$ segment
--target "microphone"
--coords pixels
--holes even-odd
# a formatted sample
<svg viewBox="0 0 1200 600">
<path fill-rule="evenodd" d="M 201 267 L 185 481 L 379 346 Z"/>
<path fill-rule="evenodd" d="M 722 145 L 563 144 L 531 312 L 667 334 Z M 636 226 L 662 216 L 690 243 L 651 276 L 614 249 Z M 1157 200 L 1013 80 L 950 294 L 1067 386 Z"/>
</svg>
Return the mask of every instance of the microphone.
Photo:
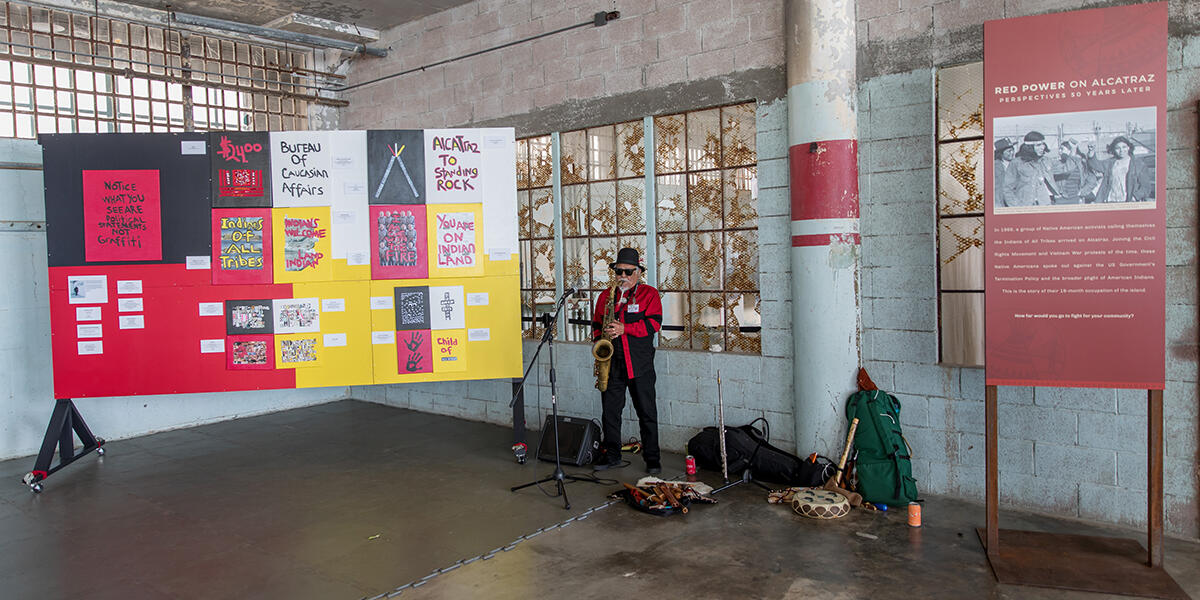
<svg viewBox="0 0 1200 600">
<path fill-rule="evenodd" d="M 564 291 L 564 297 L 568 297 L 577 294 L 583 290 L 586 285 L 586 280 L 580 279 L 575 282 L 569 287 Z"/>
</svg>

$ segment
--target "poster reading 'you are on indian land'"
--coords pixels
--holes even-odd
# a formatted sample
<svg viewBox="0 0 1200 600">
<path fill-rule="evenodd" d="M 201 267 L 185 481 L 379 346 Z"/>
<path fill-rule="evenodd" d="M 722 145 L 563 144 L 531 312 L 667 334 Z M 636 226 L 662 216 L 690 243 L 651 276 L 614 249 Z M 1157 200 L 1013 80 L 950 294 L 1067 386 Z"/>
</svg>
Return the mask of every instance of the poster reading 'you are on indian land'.
<svg viewBox="0 0 1200 600">
<path fill-rule="evenodd" d="M 1070 12 L 987 22 L 984 29 L 985 139 L 993 160 L 985 160 L 986 285 L 986 378 L 988 385 L 1027 385 L 1163 389 L 1165 374 L 1165 195 L 1167 6 L 1166 2 Z"/>
</svg>

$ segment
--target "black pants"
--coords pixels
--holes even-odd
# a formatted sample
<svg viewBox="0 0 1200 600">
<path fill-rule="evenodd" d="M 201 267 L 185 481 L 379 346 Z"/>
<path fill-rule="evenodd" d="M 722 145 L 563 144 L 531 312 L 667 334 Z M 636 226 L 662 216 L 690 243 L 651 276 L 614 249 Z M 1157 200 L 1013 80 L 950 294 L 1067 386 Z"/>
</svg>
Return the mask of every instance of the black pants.
<svg viewBox="0 0 1200 600">
<path fill-rule="evenodd" d="M 658 439 L 658 428 L 655 387 L 656 375 L 652 369 L 632 379 L 625 379 L 619 368 L 613 368 L 606 392 L 602 392 L 602 403 L 603 449 L 610 462 L 620 459 L 621 437 L 621 421 L 626 399 L 626 389 L 628 389 L 639 423 L 644 460 L 648 465 L 660 463 L 660 451 Z"/>
</svg>

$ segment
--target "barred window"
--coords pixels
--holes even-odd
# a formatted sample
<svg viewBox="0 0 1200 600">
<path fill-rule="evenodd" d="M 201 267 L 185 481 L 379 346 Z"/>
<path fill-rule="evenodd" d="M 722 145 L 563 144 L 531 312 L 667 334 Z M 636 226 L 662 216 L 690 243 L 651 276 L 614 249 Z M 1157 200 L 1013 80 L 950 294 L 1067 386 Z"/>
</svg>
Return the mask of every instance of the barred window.
<svg viewBox="0 0 1200 600">
<path fill-rule="evenodd" d="M 984 160 L 991 160 L 991 149 L 985 147 L 983 135 L 983 86 L 982 63 L 977 62 L 939 69 L 936 89 L 938 122 L 937 142 L 938 238 L 938 282 L 940 362 L 964 366 L 982 366 L 984 362 L 983 334 L 984 322 Z"/>
<path fill-rule="evenodd" d="M 243 41 L 234 41 L 158 26 L 128 22 L 103 16 L 0 2 L 0 137 L 33 138 L 40 133 L 160 132 L 219 129 L 246 130 L 307 129 L 308 104 L 313 101 L 328 102 L 311 95 L 312 52 L 304 49 L 281 49 Z"/>
<path fill-rule="evenodd" d="M 584 284 L 585 292 L 568 301 L 567 324 L 559 336 L 572 341 L 590 341 L 590 314 L 600 291 L 612 284 L 608 266 L 622 247 L 637 248 L 648 268 L 646 280 L 662 292 L 664 323 L 658 340 L 662 347 L 716 351 L 761 353 L 761 315 L 758 285 L 756 107 L 752 102 L 524 139 L 518 142 L 518 180 L 522 245 L 522 298 L 526 337 L 539 337 L 541 330 L 536 317 L 554 308 L 556 281 Z M 563 255 L 561 267 L 555 262 L 556 251 Z"/>
</svg>

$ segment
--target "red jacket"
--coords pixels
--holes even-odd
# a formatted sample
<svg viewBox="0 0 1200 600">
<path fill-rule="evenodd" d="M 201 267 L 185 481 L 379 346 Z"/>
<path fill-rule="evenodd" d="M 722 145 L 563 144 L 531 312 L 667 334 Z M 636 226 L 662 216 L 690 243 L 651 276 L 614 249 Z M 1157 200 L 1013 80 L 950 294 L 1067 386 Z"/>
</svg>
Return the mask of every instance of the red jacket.
<svg viewBox="0 0 1200 600">
<path fill-rule="evenodd" d="M 618 321 L 625 325 L 625 333 L 612 340 L 614 347 L 614 366 L 621 368 L 616 372 L 625 374 L 625 378 L 633 378 L 640 374 L 653 372 L 653 362 L 654 356 L 653 335 L 662 328 L 662 308 L 660 295 L 657 289 L 647 284 L 639 283 L 627 292 L 619 294 L 614 315 Z M 592 321 L 593 341 L 602 338 L 601 326 L 609 298 L 609 290 L 603 290 L 597 300 Z"/>
</svg>

